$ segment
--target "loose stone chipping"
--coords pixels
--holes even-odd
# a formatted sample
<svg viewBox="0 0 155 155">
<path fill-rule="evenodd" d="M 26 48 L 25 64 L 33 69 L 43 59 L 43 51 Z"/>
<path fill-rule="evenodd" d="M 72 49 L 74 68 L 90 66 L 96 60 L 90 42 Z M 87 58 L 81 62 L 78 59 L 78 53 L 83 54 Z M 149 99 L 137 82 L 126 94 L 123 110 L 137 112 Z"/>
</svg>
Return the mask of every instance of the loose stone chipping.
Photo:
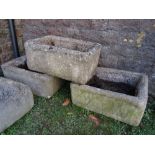
<svg viewBox="0 0 155 155">
<path fill-rule="evenodd" d="M 33 93 L 39 96 L 40 96 L 44 97 L 49 98 L 57 91 L 59 90 L 63 83 L 63 80 L 60 79 L 49 75 L 36 72 L 32 71 L 27 68 L 26 59 L 25 55 L 24 57 L 23 55 L 22 57 L 15 59 L 6 63 L 1 66 L 3 71 L 4 76 L 10 79 L 18 81 L 23 83 L 27 85 L 32 89 Z"/>
<path fill-rule="evenodd" d="M 51 36 L 46 36 L 41 38 L 30 40 L 25 43 L 25 47 L 27 59 L 27 64 L 30 69 L 33 70 L 45 73 L 64 79 L 72 81 L 77 83 L 84 84 L 91 78 L 98 64 L 99 57 L 100 55 L 101 45 L 97 43 L 93 43 L 91 42 L 62 37 L 50 35 Z"/>
<path fill-rule="evenodd" d="M 31 89 L 27 86 L 21 83 L 17 82 L 7 79 L 1 77 L 0 80 L 0 132 L 1 132 L 10 126 L 19 119 L 23 116 L 29 111 L 30 111 L 34 104 L 33 95 Z"/>
<path fill-rule="evenodd" d="M 147 76 L 143 74 L 114 69 L 97 67 L 96 72 L 93 77 L 86 85 L 82 85 L 71 83 L 71 92 L 72 100 L 73 104 L 104 115 L 134 126 L 138 126 L 141 120 L 145 110 L 147 102 L 148 96 L 148 78 Z"/>
</svg>

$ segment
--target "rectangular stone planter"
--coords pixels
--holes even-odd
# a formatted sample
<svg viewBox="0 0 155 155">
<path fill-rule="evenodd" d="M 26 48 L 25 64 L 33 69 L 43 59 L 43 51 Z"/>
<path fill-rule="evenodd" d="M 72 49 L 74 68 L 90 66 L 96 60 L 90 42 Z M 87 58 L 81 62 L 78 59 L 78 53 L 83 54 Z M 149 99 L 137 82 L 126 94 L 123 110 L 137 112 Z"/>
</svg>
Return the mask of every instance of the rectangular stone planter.
<svg viewBox="0 0 155 155">
<path fill-rule="evenodd" d="M 96 70 L 96 72 L 93 77 L 86 85 L 82 85 L 71 83 L 71 92 L 72 100 L 73 104 L 104 115 L 134 126 L 138 126 L 140 122 L 147 104 L 148 94 L 148 78 L 147 76 L 143 74 L 130 72 L 126 71 L 107 68 L 103 68 L 99 67 Z"/>
<path fill-rule="evenodd" d="M 33 94 L 32 93 L 31 89 L 27 86 L 21 83 L 7 79 L 0 77 L 0 132 L 1 132 L 10 126 L 23 116 L 28 112 L 30 111 L 34 104 Z"/>
<path fill-rule="evenodd" d="M 78 83 L 83 84 L 84 84 L 91 78 L 94 71 L 98 64 L 99 57 L 101 48 L 101 45 L 97 43 L 93 43 L 91 42 L 62 37 L 56 36 L 50 35 L 52 36 L 46 36 L 41 38 L 30 40 L 25 43 L 25 47 L 27 59 L 27 64 L 30 69 L 33 70 L 45 73 L 64 79 Z"/>
<path fill-rule="evenodd" d="M 50 76 L 46 74 L 41 73 L 32 71 L 27 68 L 26 61 L 26 57 L 24 56 L 18 58 L 13 60 L 6 63 L 1 66 L 3 71 L 4 76 L 10 79 L 18 81 L 23 83 L 27 85 L 31 88 L 33 93 L 39 96 L 40 96 L 44 97 L 49 98 L 60 88 L 63 83 L 63 80 L 60 79 L 52 76 Z"/>
</svg>

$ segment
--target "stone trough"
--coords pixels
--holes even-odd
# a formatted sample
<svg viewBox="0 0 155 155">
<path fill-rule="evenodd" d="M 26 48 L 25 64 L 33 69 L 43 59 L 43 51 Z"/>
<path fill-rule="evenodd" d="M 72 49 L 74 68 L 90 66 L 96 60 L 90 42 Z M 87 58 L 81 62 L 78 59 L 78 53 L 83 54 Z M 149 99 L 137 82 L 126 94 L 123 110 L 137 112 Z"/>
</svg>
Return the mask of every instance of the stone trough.
<svg viewBox="0 0 155 155">
<path fill-rule="evenodd" d="M 18 58 L 13 60 L 6 63 L 1 66 L 3 71 L 3 73 L 5 77 L 16 81 L 21 82 L 27 85 L 31 88 L 33 93 L 39 96 L 40 96 L 44 97 L 49 98 L 57 91 L 59 90 L 63 83 L 63 80 L 60 79 L 49 75 L 33 71 L 28 69 L 26 62 L 26 57 L 24 56 Z"/>
<path fill-rule="evenodd" d="M 141 120 L 145 110 L 147 102 L 148 96 L 148 78 L 147 76 L 143 74 L 130 72 L 126 71 L 107 68 L 103 68 L 99 67 L 96 70 L 96 72 L 93 77 L 86 85 L 82 85 L 71 83 L 71 92 L 72 100 L 73 104 L 104 115 L 134 126 L 138 126 Z"/>
<path fill-rule="evenodd" d="M 33 95 L 31 89 L 27 86 L 21 83 L 17 82 L 7 79 L 1 77 L 0 80 L 0 132 L 1 132 L 10 126 L 23 116 L 28 112 L 30 111 L 34 104 Z"/>
<path fill-rule="evenodd" d="M 51 75 L 77 83 L 84 84 L 88 81 L 89 81 L 96 68 L 98 64 L 99 57 L 101 48 L 101 45 L 97 43 L 93 43 L 91 42 L 74 39 L 61 37 L 50 35 L 51 36 L 47 36 L 40 38 L 30 40 L 25 43 L 25 48 L 27 60 L 27 64 L 29 69 L 33 70 Z"/>
</svg>

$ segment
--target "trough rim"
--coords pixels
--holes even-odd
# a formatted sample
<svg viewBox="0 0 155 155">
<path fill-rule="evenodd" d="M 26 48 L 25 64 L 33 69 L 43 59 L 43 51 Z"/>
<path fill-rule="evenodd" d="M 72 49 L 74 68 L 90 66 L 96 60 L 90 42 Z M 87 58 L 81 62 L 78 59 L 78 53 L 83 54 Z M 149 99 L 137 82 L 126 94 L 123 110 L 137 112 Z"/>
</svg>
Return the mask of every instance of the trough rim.
<svg viewBox="0 0 155 155">
<path fill-rule="evenodd" d="M 136 87 L 138 90 L 138 94 L 137 96 L 133 96 L 122 93 L 117 92 L 109 90 L 107 90 L 90 86 L 86 84 L 77 84 L 72 82 L 70 85 L 72 92 L 73 87 L 84 90 L 84 91 L 88 91 L 95 94 L 102 95 L 106 95 L 106 96 L 115 98 L 120 99 L 126 100 L 133 104 L 135 107 L 139 107 L 140 108 L 145 109 L 146 103 L 147 105 L 148 93 L 148 76 L 145 74 L 141 73 L 133 72 L 122 70 L 114 69 L 110 68 L 96 67 L 98 68 L 102 68 L 106 70 L 115 71 L 121 72 L 129 74 L 133 74 L 139 76 L 139 79 L 138 84 L 143 81 L 144 81 L 144 83 L 143 87 L 140 87 L 136 86 Z"/>
<path fill-rule="evenodd" d="M 53 35 L 48 35 L 46 36 L 45 36 L 33 39 L 28 40 L 24 43 L 25 49 L 27 49 L 35 51 L 40 50 L 48 53 L 50 52 L 55 53 L 59 53 L 63 54 L 64 52 L 69 53 L 73 55 L 78 55 L 80 54 L 84 56 L 87 55 L 91 55 L 96 53 L 96 50 L 101 50 L 102 46 L 101 44 L 94 42 L 87 41 L 79 39 L 72 38 L 59 36 Z M 51 38 L 51 41 L 53 37 L 54 38 L 61 40 L 64 40 L 70 42 L 70 41 L 72 42 L 74 41 L 78 43 L 83 43 L 87 45 L 87 44 L 91 44 L 92 46 L 91 48 L 87 49 L 88 50 L 84 52 L 79 50 L 75 50 L 63 47 L 51 46 L 52 45 L 42 44 L 38 42 L 45 39 L 48 39 L 46 38 Z M 50 47 L 53 47 L 51 50 Z M 55 52 L 58 51 L 60 52 Z"/>
<path fill-rule="evenodd" d="M 26 61 L 26 57 L 25 55 L 20 57 L 19 57 L 3 64 L 1 66 L 2 70 L 4 69 L 5 71 L 5 69 L 15 72 L 20 72 L 22 75 L 22 73 L 27 74 L 31 74 L 31 75 L 36 77 L 36 76 L 40 79 L 45 79 L 46 77 L 46 80 L 49 80 L 53 77 L 51 76 L 50 76 L 44 73 L 40 73 L 32 70 L 28 70 L 23 68 L 17 67 L 19 66 L 15 64 L 15 61 L 18 61 L 19 65 L 23 65 L 23 61 Z"/>
</svg>

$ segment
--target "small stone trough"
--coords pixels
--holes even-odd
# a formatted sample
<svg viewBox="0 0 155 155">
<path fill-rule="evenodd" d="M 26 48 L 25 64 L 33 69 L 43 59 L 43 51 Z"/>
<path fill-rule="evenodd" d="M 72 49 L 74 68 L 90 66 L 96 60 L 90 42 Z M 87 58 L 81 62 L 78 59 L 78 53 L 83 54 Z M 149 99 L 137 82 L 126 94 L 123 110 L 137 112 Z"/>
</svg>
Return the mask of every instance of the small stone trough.
<svg viewBox="0 0 155 155">
<path fill-rule="evenodd" d="M 138 126 L 141 120 L 145 110 L 147 102 L 148 96 L 148 78 L 145 74 L 131 72 L 120 70 L 105 68 L 97 67 L 96 72 L 93 77 L 86 85 L 82 85 L 71 83 L 71 92 L 72 100 L 73 104 L 104 115 L 134 126 Z"/>
<path fill-rule="evenodd" d="M 91 42 L 74 39 L 50 35 L 51 36 L 47 36 L 40 38 L 30 40 L 25 43 L 25 48 L 27 60 L 27 64 L 30 69 L 33 70 L 41 72 L 61 78 L 67 80 L 72 81 L 76 83 L 84 84 L 88 81 L 89 81 L 96 68 L 98 64 L 99 57 L 101 48 L 101 45 L 97 43 L 93 43 Z"/>
<path fill-rule="evenodd" d="M 31 89 L 27 86 L 21 83 L 8 79 L 7 79 L 0 77 L 0 132 L 2 132 L 3 131 L 14 123 L 28 112 L 30 111 L 34 104 L 33 94 L 32 93 Z"/>
<path fill-rule="evenodd" d="M 24 56 L 17 58 L 4 64 L 2 64 L 2 70 L 5 77 L 19 82 L 23 83 L 27 85 L 31 88 L 33 93 L 39 96 L 46 97 L 46 98 L 50 98 L 54 93 L 60 89 L 63 83 L 63 80 L 60 79 L 49 75 L 33 71 L 28 69 L 26 62 L 26 57 Z"/>
</svg>

